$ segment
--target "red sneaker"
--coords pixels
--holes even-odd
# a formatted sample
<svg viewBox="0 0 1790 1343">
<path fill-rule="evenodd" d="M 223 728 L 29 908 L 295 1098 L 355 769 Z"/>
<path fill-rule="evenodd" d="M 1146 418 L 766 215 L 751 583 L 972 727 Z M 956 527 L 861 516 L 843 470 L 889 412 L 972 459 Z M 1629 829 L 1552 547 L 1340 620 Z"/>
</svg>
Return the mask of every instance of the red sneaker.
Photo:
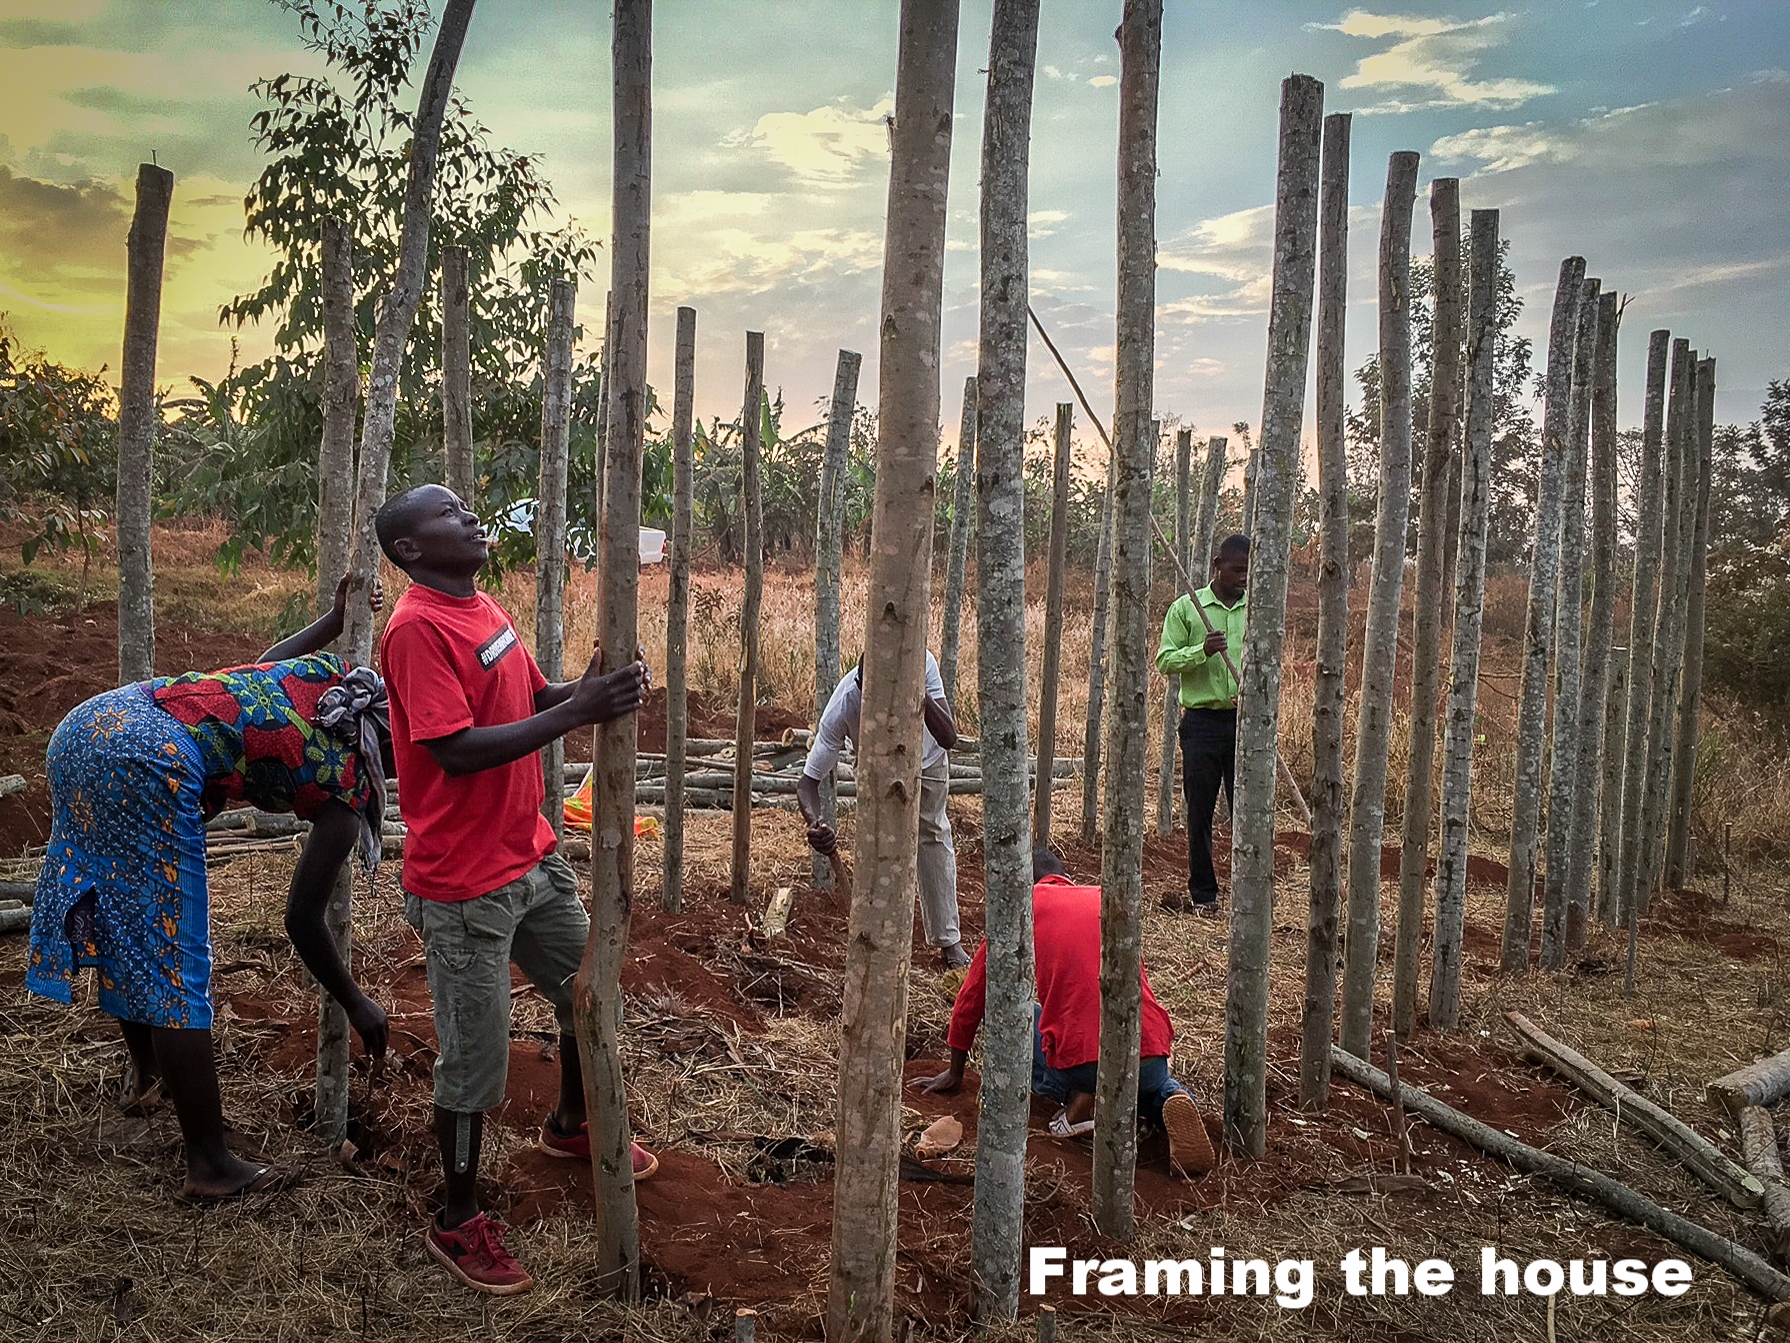
<svg viewBox="0 0 1790 1343">
<path fill-rule="evenodd" d="M 425 1239 L 429 1252 L 461 1283 L 477 1291 L 502 1297 L 524 1292 L 534 1287 L 534 1280 L 505 1248 L 502 1224 L 481 1212 L 453 1230 L 443 1230 L 432 1219 Z"/>
<path fill-rule="evenodd" d="M 591 1155 L 587 1122 L 581 1125 L 577 1133 L 569 1135 L 560 1133 L 550 1116 L 541 1127 L 541 1147 L 548 1156 L 564 1159 L 574 1159 L 589 1162 Z M 631 1143 L 631 1158 L 634 1181 L 639 1182 L 648 1178 L 658 1170 L 657 1158 L 638 1143 Z"/>
</svg>

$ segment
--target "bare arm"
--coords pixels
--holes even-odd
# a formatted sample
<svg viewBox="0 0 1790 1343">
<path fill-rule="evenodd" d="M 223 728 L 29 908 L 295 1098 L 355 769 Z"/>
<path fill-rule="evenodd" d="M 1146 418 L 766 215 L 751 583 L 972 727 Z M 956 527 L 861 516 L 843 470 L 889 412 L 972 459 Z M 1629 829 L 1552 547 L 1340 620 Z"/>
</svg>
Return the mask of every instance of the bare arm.
<svg viewBox="0 0 1790 1343">
<path fill-rule="evenodd" d="M 923 712 L 926 729 L 941 746 L 948 750 L 954 747 L 959 739 L 953 715 L 948 702 L 942 698 L 928 696 L 923 701 Z"/>
<path fill-rule="evenodd" d="M 942 1094 L 955 1092 L 961 1086 L 968 1059 L 967 1051 L 952 1048 L 950 1052 L 950 1065 L 945 1071 L 930 1077 L 916 1079 L 910 1084 L 925 1094 Z"/>
<path fill-rule="evenodd" d="M 258 661 L 267 663 L 302 657 L 322 650 L 339 638 L 343 627 L 350 576 L 345 574 L 338 585 L 331 610 L 312 624 L 263 652 Z M 383 583 L 376 577 L 368 599 L 374 613 L 383 608 Z"/>
<path fill-rule="evenodd" d="M 361 820 L 346 804 L 326 802 L 313 819 L 312 828 L 294 869 L 285 918 L 286 931 L 300 958 L 324 990 L 340 1003 L 372 1056 L 378 1058 L 385 1053 L 388 1031 L 386 1013 L 357 986 L 324 922 L 326 908 L 342 864 L 353 851 L 361 830 Z"/>
<path fill-rule="evenodd" d="M 639 709 L 649 677 L 644 664 L 638 661 L 607 675 L 599 675 L 600 651 L 565 699 L 519 722 L 485 727 L 469 727 L 451 735 L 422 743 L 447 775 L 459 776 L 499 767 L 533 753 L 576 728 L 609 721 Z"/>
</svg>

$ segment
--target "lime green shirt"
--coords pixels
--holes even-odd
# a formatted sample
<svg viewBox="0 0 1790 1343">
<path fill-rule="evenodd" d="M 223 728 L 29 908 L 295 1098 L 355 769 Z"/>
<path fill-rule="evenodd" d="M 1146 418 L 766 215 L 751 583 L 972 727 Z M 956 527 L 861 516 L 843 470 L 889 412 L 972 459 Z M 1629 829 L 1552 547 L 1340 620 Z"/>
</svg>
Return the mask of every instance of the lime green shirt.
<svg viewBox="0 0 1790 1343">
<path fill-rule="evenodd" d="M 1166 615 L 1155 665 L 1160 673 L 1180 676 L 1180 705 L 1189 708 L 1235 708 L 1238 688 L 1222 657 L 1205 653 L 1206 628 L 1188 595 L 1182 594 L 1170 607 Z M 1195 593 L 1213 629 L 1227 634 L 1227 649 L 1233 661 L 1241 659 L 1247 613 L 1247 596 L 1240 597 L 1234 606 L 1225 606 L 1209 584 Z"/>
</svg>

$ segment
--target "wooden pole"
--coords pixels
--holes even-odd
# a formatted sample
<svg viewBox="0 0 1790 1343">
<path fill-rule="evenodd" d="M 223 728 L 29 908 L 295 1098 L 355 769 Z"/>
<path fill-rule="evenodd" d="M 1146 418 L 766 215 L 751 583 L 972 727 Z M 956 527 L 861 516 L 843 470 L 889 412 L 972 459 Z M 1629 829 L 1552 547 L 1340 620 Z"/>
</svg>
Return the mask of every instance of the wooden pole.
<svg viewBox="0 0 1790 1343">
<path fill-rule="evenodd" d="M 1406 1038 L 1415 1030 L 1419 989 L 1419 965 L 1427 891 L 1444 598 L 1442 586 L 1448 511 L 1447 488 L 1457 450 L 1458 390 L 1462 327 L 1461 240 L 1458 178 L 1436 178 L 1431 185 L 1434 299 L 1432 375 L 1421 477 L 1409 737 L 1399 872 L 1399 900 L 1394 961 L 1393 1031 Z"/>
<path fill-rule="evenodd" d="M 1049 539 L 1047 589 L 1043 640 L 1038 743 L 1041 760 L 1054 760 L 1055 752 L 1067 544 L 1071 454 L 1074 404 L 1058 403 L 1056 407 L 1052 513 Z M 1033 798 L 1032 831 L 1034 845 L 1049 846 L 1052 832 L 1052 792 L 1048 768 L 1040 768 Z"/>
<path fill-rule="evenodd" d="M 1615 883 L 1620 837 L 1622 743 L 1621 732 L 1627 694 L 1626 657 L 1614 646 L 1617 591 L 1617 453 L 1615 386 L 1618 310 L 1615 292 L 1600 295 L 1591 409 L 1592 512 L 1592 596 L 1585 663 L 1587 673 L 1581 687 L 1582 763 L 1594 762 L 1595 787 L 1586 787 L 1577 800 L 1573 822 L 1572 869 L 1569 881 L 1568 947 L 1576 951 L 1584 945 L 1593 904 L 1598 918 L 1612 926 L 1616 918 Z"/>
<path fill-rule="evenodd" d="M 638 642 L 640 490 L 648 398 L 647 350 L 650 273 L 652 102 L 652 0 L 615 0 L 612 12 L 612 117 L 613 133 L 611 286 L 614 314 L 605 414 L 610 429 L 598 542 L 601 573 L 596 624 L 607 668 L 632 662 Z M 574 1010 L 588 1116 L 596 1227 L 596 1269 L 599 1290 L 632 1302 L 639 1298 L 639 1231 L 633 1179 L 630 1127 L 618 1038 L 621 1018 L 621 975 L 627 952 L 628 923 L 634 892 L 634 766 L 638 742 L 638 718 L 633 713 L 595 728 L 592 745 L 594 774 L 591 852 L 591 927 L 582 962 L 574 980 Z"/>
<path fill-rule="evenodd" d="M 1458 555 L 1455 567 L 1454 614 L 1444 744 L 1441 817 L 1429 1006 L 1430 1026 L 1452 1031 L 1458 1026 L 1472 771 L 1482 629 L 1491 446 L 1494 418 L 1494 353 L 1498 327 L 1499 216 L 1496 210 L 1473 210 L 1469 222 L 1470 241 L 1466 364 L 1468 373 Z"/>
<path fill-rule="evenodd" d="M 1390 156 L 1384 199 L 1379 254 L 1380 471 L 1372 575 L 1369 587 L 1351 798 L 1347 866 L 1348 913 L 1340 1029 L 1342 1048 L 1365 1058 L 1370 1048 L 1379 930 L 1381 858 L 1392 705 L 1410 491 L 1412 427 L 1410 373 L 1410 240 L 1419 155 L 1403 150 Z"/>
<path fill-rule="evenodd" d="M 1106 661 L 1114 515 L 1115 466 L 1111 442 L 1103 439 L 1109 452 L 1094 579 L 1089 668 L 1089 687 L 1084 730 L 1083 771 L 1083 799 L 1080 841 L 1083 847 L 1093 847 L 1098 830 L 1101 766 L 1102 730 L 1107 670 Z"/>
<path fill-rule="evenodd" d="M 940 395 L 939 367 L 945 237 L 958 23 L 958 0 L 902 0 L 880 325 L 877 464 L 867 605 L 854 870 L 857 874 L 848 924 L 842 994 L 836 1169 L 826 1335 L 841 1343 L 892 1343 L 902 1068 L 915 896 L 924 665 L 930 613 L 929 596 Z"/>
<path fill-rule="evenodd" d="M 1731 1112 L 1737 1112 L 1747 1106 L 1771 1106 L 1790 1094 L 1790 1049 L 1754 1062 L 1711 1082 L 1707 1089 L 1709 1099 L 1724 1106 Z"/>
<path fill-rule="evenodd" d="M 536 660 L 548 682 L 559 682 L 564 676 L 564 596 L 566 583 L 567 487 L 571 410 L 573 344 L 577 287 L 573 279 L 554 279 L 550 287 L 544 365 L 538 499 L 534 530 L 536 553 Z M 546 791 L 542 806 L 558 840 L 564 840 L 564 739 L 557 738 L 540 751 Z"/>
<path fill-rule="evenodd" d="M 1157 833 L 1166 837 L 1172 833 L 1177 775 L 1178 720 L 1180 713 L 1180 679 L 1177 673 L 1166 676 L 1157 803 Z M 1191 428 L 1182 428 L 1177 432 L 1175 467 L 1175 522 L 1173 559 L 1182 571 L 1190 569 L 1191 497 Z"/>
<path fill-rule="evenodd" d="M 598 415 L 595 430 L 595 451 L 596 507 L 600 518 L 603 512 L 607 470 L 608 444 L 610 431 L 609 412 L 610 399 L 609 392 L 612 375 L 611 353 L 616 339 L 616 316 L 613 292 L 605 294 L 603 340 L 598 359 Z"/>
<path fill-rule="evenodd" d="M 944 596 L 939 664 L 947 700 L 955 705 L 965 580 L 970 535 L 974 525 L 974 486 L 976 473 L 977 379 L 973 374 L 965 380 Z"/>
<path fill-rule="evenodd" d="M 1587 278 L 1582 286 L 1572 364 L 1565 466 L 1565 494 L 1560 541 L 1561 556 L 1555 615 L 1555 666 L 1553 731 L 1547 812 L 1540 964 L 1547 971 L 1563 970 L 1569 945 L 1569 908 L 1581 887 L 1574 884 L 1572 871 L 1575 816 L 1579 795 L 1596 792 L 1585 784 L 1597 778 L 1597 763 L 1585 757 L 1583 634 L 1588 432 L 1601 283 Z"/>
<path fill-rule="evenodd" d="M 1774 1124 L 1770 1111 L 1762 1107 L 1748 1106 L 1739 1112 L 1737 1122 L 1747 1169 L 1762 1182 L 1762 1203 L 1773 1258 L 1783 1264 L 1790 1256 L 1790 1191 L 1787 1187 Z"/>
<path fill-rule="evenodd" d="M 155 647 L 151 542 L 152 478 L 156 428 L 155 379 L 166 240 L 174 177 L 170 171 L 150 163 L 138 166 L 135 209 L 127 241 L 127 292 L 119 406 L 115 525 L 119 558 L 118 627 L 119 675 L 121 685 L 152 677 Z"/>
<path fill-rule="evenodd" d="M 1569 257 L 1561 265 L 1552 313 L 1547 357 L 1535 541 L 1532 556 L 1524 656 L 1518 711 L 1511 853 L 1500 967 L 1505 973 L 1526 974 L 1533 923 L 1537 838 L 1540 820 L 1549 670 L 1552 660 L 1571 379 L 1571 365 L 1584 273 L 1584 258 Z"/>
<path fill-rule="evenodd" d="M 1096 1228 L 1117 1240 L 1129 1240 L 1132 1232 L 1141 1008 L 1143 843 L 1150 650 L 1147 646 L 1151 548 L 1149 527 L 1156 445 L 1152 425 L 1155 330 L 1155 194 L 1163 0 L 1124 0 L 1119 31 L 1120 58 L 1113 527 L 1109 670 L 1112 705 L 1104 730 L 1107 767 L 1102 803 L 1099 1058 L 1095 1088 L 1091 1210 Z"/>
<path fill-rule="evenodd" d="M 683 907 L 682 867 L 686 836 L 684 782 L 688 740 L 688 655 L 690 568 L 693 534 L 693 411 L 696 309 L 680 305 L 676 315 L 672 428 L 673 458 L 673 506 L 667 622 L 666 693 L 666 793 L 661 904 L 667 912 L 678 913 Z"/>
<path fill-rule="evenodd" d="M 470 377 L 470 293 L 467 249 L 454 246 L 441 249 L 442 356 L 441 360 L 444 437 L 445 485 L 470 507 L 476 507 L 476 494 Z"/>
<path fill-rule="evenodd" d="M 1715 360 L 1702 359 L 1695 369 L 1695 413 L 1696 483 L 1691 543 L 1686 565 L 1688 590 L 1685 612 L 1686 629 L 1676 743 L 1674 752 L 1667 848 L 1667 882 L 1672 888 L 1683 887 L 1692 872 L 1692 856 L 1690 827 L 1695 780 L 1703 669 L 1706 583 L 1711 478 L 1713 463 L 1713 436 Z"/>
<path fill-rule="evenodd" d="M 1032 932 L 1032 844 L 1048 842 L 1057 658 L 1062 618 L 1062 547 L 1053 515 L 1052 567 L 1048 589 L 1037 796 L 1043 824 L 1036 841 L 1028 823 L 1024 453 L 1027 341 L 1029 143 L 1040 0 L 997 0 L 993 9 L 981 152 L 979 352 L 975 395 L 978 693 L 983 775 L 986 993 L 983 1062 L 978 1104 L 972 1243 L 976 1320 L 985 1326 L 1016 1319 L 1020 1294 L 1035 978 Z M 1066 405 L 1057 407 L 1056 500 L 1065 520 L 1070 419 Z"/>
<path fill-rule="evenodd" d="M 1227 438 L 1213 435 L 1208 442 L 1198 509 L 1195 513 L 1186 562 L 1190 574 L 1209 571 L 1215 542 L 1216 514 L 1227 464 Z"/>
<path fill-rule="evenodd" d="M 763 406 L 763 333 L 746 333 L 746 387 L 741 419 L 741 436 L 745 579 L 740 616 L 741 647 L 735 745 L 734 796 L 743 798 L 750 793 L 756 709 L 759 625 L 763 588 L 763 538 L 760 453 Z M 751 861 L 751 808 L 743 805 L 733 812 L 730 900 L 737 905 L 747 904 Z"/>
<path fill-rule="evenodd" d="M 844 486 L 862 355 L 841 349 L 838 356 L 818 493 L 815 594 L 816 657 L 815 662 L 815 714 L 820 715 L 837 686 L 842 672 L 840 585 L 841 581 Z M 811 881 L 816 890 L 834 889 L 834 866 L 840 863 L 837 853 L 827 856 L 814 854 L 811 861 Z M 835 773 L 830 771 L 820 784 L 820 818 L 829 826 L 837 824 Z"/>
<path fill-rule="evenodd" d="M 1313 716 L 1312 826 L 1310 847 L 1306 987 L 1302 1011 L 1300 1105 L 1322 1110 L 1329 1103 L 1330 1049 L 1337 983 L 1337 927 L 1340 907 L 1343 810 L 1344 686 L 1347 654 L 1348 494 L 1345 430 L 1347 383 L 1345 352 L 1349 160 L 1352 118 L 1347 112 L 1326 116 L 1322 132 L 1316 380 L 1316 419 L 1320 505 L 1317 639 Z"/>
<path fill-rule="evenodd" d="M 330 610 L 338 582 L 348 571 L 353 522 L 355 434 L 360 388 L 354 304 L 353 235 L 349 223 L 332 215 L 321 223 L 322 300 L 325 330 L 322 431 L 319 451 L 316 614 L 320 617 Z"/>
</svg>

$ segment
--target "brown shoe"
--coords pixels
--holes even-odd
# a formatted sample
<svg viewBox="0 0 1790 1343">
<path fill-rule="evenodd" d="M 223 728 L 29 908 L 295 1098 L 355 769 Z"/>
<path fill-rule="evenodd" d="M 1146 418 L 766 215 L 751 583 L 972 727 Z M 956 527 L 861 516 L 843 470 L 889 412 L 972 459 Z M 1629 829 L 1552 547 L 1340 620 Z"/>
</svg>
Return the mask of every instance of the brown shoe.
<svg viewBox="0 0 1790 1343">
<path fill-rule="evenodd" d="M 1218 920 L 1221 916 L 1221 908 L 1219 902 L 1215 900 L 1203 902 L 1192 902 L 1189 907 L 1192 913 L 1199 917 L 1212 920 Z"/>
<path fill-rule="evenodd" d="M 1162 1115 L 1163 1127 L 1168 1135 L 1171 1169 L 1184 1175 L 1193 1176 L 1204 1175 L 1213 1169 L 1218 1161 L 1203 1121 L 1191 1096 L 1184 1092 L 1176 1092 L 1164 1101 Z"/>
</svg>

